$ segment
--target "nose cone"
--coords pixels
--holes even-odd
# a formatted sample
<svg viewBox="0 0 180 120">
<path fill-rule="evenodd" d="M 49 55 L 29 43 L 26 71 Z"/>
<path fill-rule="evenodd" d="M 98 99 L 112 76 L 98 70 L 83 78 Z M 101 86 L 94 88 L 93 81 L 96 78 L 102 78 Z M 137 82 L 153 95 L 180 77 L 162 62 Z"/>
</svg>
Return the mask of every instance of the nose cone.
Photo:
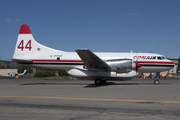
<svg viewBox="0 0 180 120">
<path fill-rule="evenodd" d="M 169 59 L 170 64 L 173 64 L 174 66 L 174 62 L 170 60 Z"/>
<path fill-rule="evenodd" d="M 172 60 L 167 60 L 167 64 L 170 68 L 171 70 L 174 66 L 174 62 L 170 61 Z"/>
</svg>

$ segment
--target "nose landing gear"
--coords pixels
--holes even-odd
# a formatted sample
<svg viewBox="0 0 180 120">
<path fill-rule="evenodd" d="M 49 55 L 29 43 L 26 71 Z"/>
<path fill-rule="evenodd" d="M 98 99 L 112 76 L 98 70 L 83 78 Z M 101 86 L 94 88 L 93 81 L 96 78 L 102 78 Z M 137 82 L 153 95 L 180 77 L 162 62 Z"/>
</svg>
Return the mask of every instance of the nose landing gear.
<svg viewBox="0 0 180 120">
<path fill-rule="evenodd" d="M 158 85 L 160 82 L 158 79 L 156 80 L 154 80 L 154 84 Z"/>
<path fill-rule="evenodd" d="M 156 78 L 158 79 L 154 80 L 154 84 L 158 85 L 159 83 L 160 85 L 160 81 L 158 80 L 159 76 L 160 73 L 157 73 L 157 77 Z"/>
</svg>

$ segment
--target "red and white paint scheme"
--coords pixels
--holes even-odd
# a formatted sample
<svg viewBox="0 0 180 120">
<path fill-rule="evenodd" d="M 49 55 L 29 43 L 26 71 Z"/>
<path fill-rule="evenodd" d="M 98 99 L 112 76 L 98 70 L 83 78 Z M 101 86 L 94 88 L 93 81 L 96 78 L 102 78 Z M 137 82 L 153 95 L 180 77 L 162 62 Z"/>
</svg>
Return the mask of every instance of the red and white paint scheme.
<svg viewBox="0 0 180 120">
<path fill-rule="evenodd" d="M 174 65 L 173 61 L 168 60 L 163 56 L 158 54 L 148 53 L 123 53 L 101 52 L 93 52 L 87 49 L 79 49 L 74 52 L 67 52 L 54 49 L 47 47 L 36 42 L 32 35 L 30 28 L 27 24 L 23 24 L 20 29 L 17 41 L 15 48 L 14 55 L 12 60 L 18 63 L 22 64 L 36 68 L 50 70 L 58 71 L 62 70 L 67 72 L 70 75 L 76 78 L 84 80 L 95 80 L 95 84 L 99 85 L 107 82 L 106 80 L 110 81 L 119 80 L 121 81 L 133 79 L 143 72 L 157 72 L 166 71 L 172 69 Z M 156 83 L 159 84 L 159 82 Z"/>
</svg>

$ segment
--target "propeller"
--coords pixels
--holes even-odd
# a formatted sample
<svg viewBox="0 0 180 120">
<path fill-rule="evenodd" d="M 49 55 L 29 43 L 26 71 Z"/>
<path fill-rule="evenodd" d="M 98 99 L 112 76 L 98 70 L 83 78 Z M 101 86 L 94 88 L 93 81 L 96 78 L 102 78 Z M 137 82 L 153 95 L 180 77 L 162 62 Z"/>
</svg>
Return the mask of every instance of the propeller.
<svg viewBox="0 0 180 120">
<path fill-rule="evenodd" d="M 136 59 L 136 73 L 140 67 L 142 67 L 138 62 Z"/>
</svg>

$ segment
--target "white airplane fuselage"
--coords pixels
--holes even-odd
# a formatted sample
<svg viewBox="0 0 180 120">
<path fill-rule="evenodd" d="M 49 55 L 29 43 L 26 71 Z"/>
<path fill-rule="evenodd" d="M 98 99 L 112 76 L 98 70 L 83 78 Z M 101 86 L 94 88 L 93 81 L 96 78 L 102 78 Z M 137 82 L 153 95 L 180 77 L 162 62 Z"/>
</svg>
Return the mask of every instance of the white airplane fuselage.
<svg viewBox="0 0 180 120">
<path fill-rule="evenodd" d="M 76 52 L 63 52 L 59 51 L 61 52 L 41 54 L 37 56 L 35 55 L 31 55 L 32 58 L 37 58 L 35 59 L 31 59 L 33 63 L 24 63 L 24 65 L 27 65 L 36 68 L 44 69 L 49 70 L 62 71 L 60 70 L 68 71 L 72 69 L 76 69 L 84 71 L 88 71 L 88 70 L 84 68 L 84 66 L 83 62 L 79 57 Z M 95 54 L 105 61 L 115 59 L 125 59 L 125 58 L 129 59 L 133 59 L 134 63 L 137 60 L 140 65 L 143 65 L 138 70 L 139 73 L 145 72 L 143 73 L 150 72 L 157 72 L 166 71 L 173 68 L 173 63 L 169 60 L 165 59 L 161 60 L 153 59 L 143 59 L 135 57 L 133 56 L 160 56 L 162 55 L 147 53 L 108 53 L 110 52 L 105 53 L 95 52 Z M 91 79 L 91 77 L 94 81 L 94 77 L 96 77 L 99 75 L 95 75 L 100 71 L 102 72 L 104 71 L 102 70 L 97 71 L 91 71 L 94 72 L 94 75 L 90 77 L 91 76 L 85 76 L 73 74 L 71 75 L 77 78 L 84 79 Z M 130 78 L 122 78 L 117 76 L 119 75 L 115 75 L 113 76 L 109 76 L 108 79 L 113 79 L 111 80 L 118 79 L 126 80 Z M 118 74 L 122 74 L 124 73 L 120 73 Z"/>
<path fill-rule="evenodd" d="M 152 53 L 123 53 L 101 52 L 92 52 L 86 49 L 79 50 L 82 55 L 77 52 L 66 52 L 58 50 L 53 49 L 42 45 L 35 41 L 27 24 L 21 26 L 18 38 L 15 49 L 14 55 L 12 60 L 19 63 L 36 68 L 50 70 L 58 71 L 62 70 L 65 71 L 72 76 L 79 79 L 86 80 L 94 80 L 98 78 L 102 80 L 129 80 L 137 77 L 140 73 L 145 72 L 156 72 L 167 71 L 173 68 L 174 64 L 172 61 L 168 60 L 161 55 Z M 99 63 L 106 64 L 103 66 L 99 65 Z M 96 58 L 99 59 L 96 64 Z M 104 67 L 107 64 L 107 68 Z M 137 68 L 138 64 L 140 66 Z M 87 58 L 93 58 L 92 59 Z"/>
</svg>

